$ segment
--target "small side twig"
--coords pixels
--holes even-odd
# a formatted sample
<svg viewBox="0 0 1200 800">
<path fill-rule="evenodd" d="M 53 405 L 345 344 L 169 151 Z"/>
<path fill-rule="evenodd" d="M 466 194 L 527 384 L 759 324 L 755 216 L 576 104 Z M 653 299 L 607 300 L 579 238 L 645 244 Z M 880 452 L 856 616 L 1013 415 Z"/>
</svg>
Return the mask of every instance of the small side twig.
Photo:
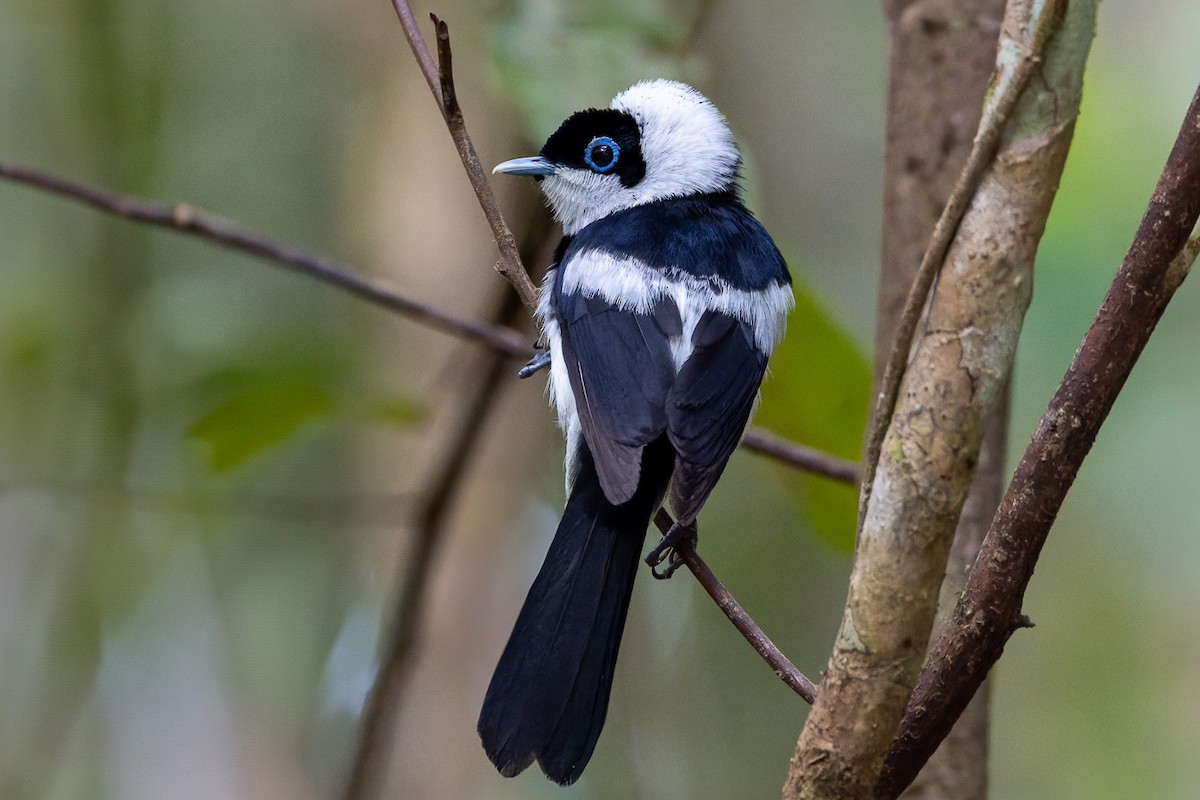
<svg viewBox="0 0 1200 800">
<path fill-rule="evenodd" d="M 857 485 L 861 477 L 861 468 L 859 464 L 782 438 L 761 429 L 751 429 L 746 431 L 740 444 L 747 449 L 775 459 L 809 473 L 822 476 L 840 482 Z"/>
<path fill-rule="evenodd" d="M 817 690 L 816 685 L 802 673 L 778 648 L 715 575 L 696 551 L 692 542 L 683 540 L 674 548 L 697 580 L 726 616 L 752 647 L 784 682 L 810 705 L 815 701 Z M 671 528 L 674 521 L 665 510 L 660 508 L 653 522 L 665 536 Z"/>
<path fill-rule="evenodd" d="M 364 277 L 345 265 L 269 238 L 186 203 L 171 205 L 156 203 L 0 160 L 0 177 L 66 198 L 121 217 L 191 235 L 239 252 L 251 254 L 397 312 L 413 320 L 453 335 L 483 344 L 500 353 L 517 358 L 527 358 L 534 352 L 528 336 L 510 328 L 457 316 L 401 294 L 380 281 Z"/>
<path fill-rule="evenodd" d="M 992 87 L 995 96 L 988 103 L 966 164 L 935 226 L 897 324 L 895 337 L 888 357 L 880 390 L 871 418 L 863 463 L 863 478 L 860 494 L 857 533 L 861 533 L 884 438 L 894 412 L 912 344 L 926 301 L 958 228 L 997 150 L 1007 124 L 1026 85 L 1041 62 L 1041 54 L 1057 15 L 1061 13 L 1058 1 L 1050 0 L 1043 5 L 1033 25 L 1024 56 L 1017 63 L 1005 82 L 997 78 Z"/>
</svg>

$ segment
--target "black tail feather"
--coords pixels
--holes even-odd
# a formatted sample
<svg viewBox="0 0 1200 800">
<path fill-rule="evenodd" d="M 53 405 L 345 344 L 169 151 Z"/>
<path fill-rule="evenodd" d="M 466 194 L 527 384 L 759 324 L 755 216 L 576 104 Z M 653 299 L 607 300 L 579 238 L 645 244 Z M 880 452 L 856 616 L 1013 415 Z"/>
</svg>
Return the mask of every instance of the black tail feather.
<svg viewBox="0 0 1200 800">
<path fill-rule="evenodd" d="M 617 507 L 606 501 L 590 455 L 584 447 L 574 487 L 545 561 L 530 590 L 487 691 L 478 726 L 485 751 L 503 776 L 515 776 L 537 759 L 547 777 L 563 785 L 575 782 L 590 758 L 604 724 L 617 656 L 645 534 L 651 515 L 662 500 L 670 474 L 674 453 L 664 440 L 646 447 L 639 489 L 631 500 Z"/>
</svg>

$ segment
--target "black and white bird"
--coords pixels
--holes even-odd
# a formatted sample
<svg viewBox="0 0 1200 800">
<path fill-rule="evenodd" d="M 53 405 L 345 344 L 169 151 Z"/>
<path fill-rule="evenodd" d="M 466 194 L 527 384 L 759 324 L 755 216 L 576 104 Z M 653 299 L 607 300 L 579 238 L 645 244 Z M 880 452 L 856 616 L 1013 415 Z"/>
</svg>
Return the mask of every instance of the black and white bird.
<svg viewBox="0 0 1200 800">
<path fill-rule="evenodd" d="M 536 760 L 549 778 L 563 785 L 575 782 L 590 759 L 605 720 L 618 650 L 647 528 L 668 490 L 677 525 L 646 557 L 652 568 L 673 555 L 672 546 L 696 533 L 696 518 L 738 443 L 752 411 L 769 355 L 781 338 L 793 301 L 788 270 L 772 239 L 739 198 L 740 155 L 726 121 L 712 103 L 694 89 L 678 82 L 657 80 L 638 83 L 615 98 L 609 108 L 576 112 L 547 140 L 539 156 L 505 161 L 493 171 L 535 177 L 565 232 L 542 288 L 539 317 L 549 350 L 550 392 L 567 440 L 567 504 L 546 559 L 531 588 L 488 689 L 477 728 L 487 754 L 504 776 L 515 776 Z M 545 358 L 532 361 L 525 373 L 545 364 Z"/>
</svg>

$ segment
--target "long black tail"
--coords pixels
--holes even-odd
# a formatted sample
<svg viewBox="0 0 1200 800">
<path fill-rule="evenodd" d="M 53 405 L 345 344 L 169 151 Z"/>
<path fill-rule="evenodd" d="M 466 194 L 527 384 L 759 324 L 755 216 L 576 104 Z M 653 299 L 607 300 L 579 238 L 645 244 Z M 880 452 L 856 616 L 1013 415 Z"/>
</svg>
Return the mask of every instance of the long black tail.
<svg viewBox="0 0 1200 800">
<path fill-rule="evenodd" d="M 605 720 L 615 665 L 646 529 L 666 490 L 674 454 L 664 439 L 645 448 L 639 489 L 629 502 L 613 507 L 604 497 L 590 453 L 582 446 L 579 470 L 559 526 L 542 567 L 531 588 L 489 685 L 477 727 L 485 750 L 502 775 L 513 777 L 537 760 L 547 776 L 563 786 L 575 782 L 591 757 Z"/>
</svg>

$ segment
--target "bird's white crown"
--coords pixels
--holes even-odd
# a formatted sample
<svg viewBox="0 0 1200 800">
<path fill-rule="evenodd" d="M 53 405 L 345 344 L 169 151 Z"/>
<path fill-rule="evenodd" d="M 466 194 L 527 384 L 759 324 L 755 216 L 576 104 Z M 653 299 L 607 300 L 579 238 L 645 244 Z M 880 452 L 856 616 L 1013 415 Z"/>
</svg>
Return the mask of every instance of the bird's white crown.
<svg viewBox="0 0 1200 800">
<path fill-rule="evenodd" d="M 646 176 L 638 187 L 643 202 L 695 193 L 723 191 L 734 187 L 742 160 L 727 121 L 711 101 L 695 89 L 681 82 L 659 79 L 638 83 L 617 95 L 611 103 L 611 108 L 629 113 L 639 123 L 642 153 L 647 166 Z"/>
</svg>

